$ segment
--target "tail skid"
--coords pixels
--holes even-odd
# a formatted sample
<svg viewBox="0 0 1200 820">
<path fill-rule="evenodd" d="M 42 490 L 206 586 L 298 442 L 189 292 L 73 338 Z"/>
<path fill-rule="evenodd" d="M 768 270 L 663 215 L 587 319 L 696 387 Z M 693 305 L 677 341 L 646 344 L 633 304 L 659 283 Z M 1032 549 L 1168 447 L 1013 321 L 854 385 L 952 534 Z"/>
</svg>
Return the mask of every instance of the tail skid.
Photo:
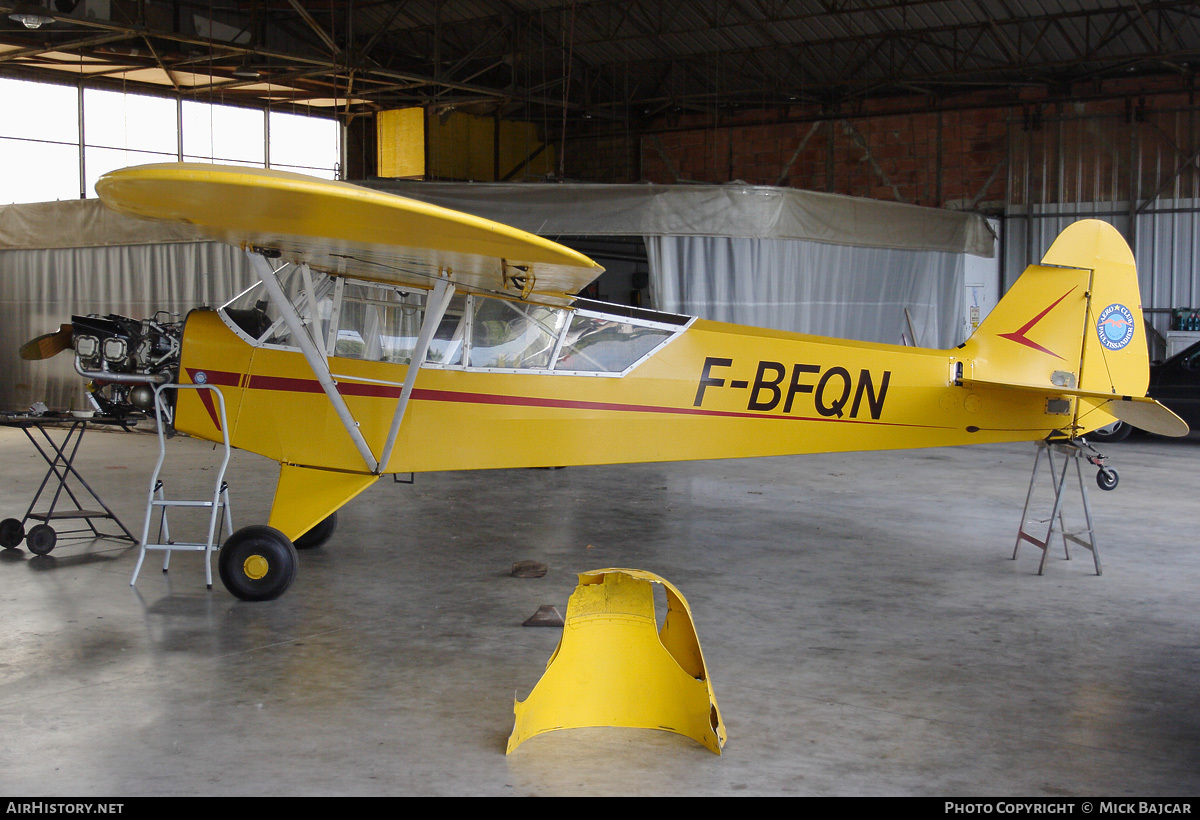
<svg viewBox="0 0 1200 820">
<path fill-rule="evenodd" d="M 1071 401 L 1072 405 L 1064 431 L 1075 437 L 1120 419 L 1145 430 L 1173 437 L 1187 434 L 1187 424 L 1145 394 L 1149 380 L 1148 355 L 1135 262 L 1127 243 L 1112 225 L 1094 219 L 1075 222 L 1061 233 L 1038 265 L 1029 266 L 973 336 L 963 345 L 964 369 L 960 382 L 966 385 L 983 385 L 1042 393 L 1050 401 Z"/>
</svg>

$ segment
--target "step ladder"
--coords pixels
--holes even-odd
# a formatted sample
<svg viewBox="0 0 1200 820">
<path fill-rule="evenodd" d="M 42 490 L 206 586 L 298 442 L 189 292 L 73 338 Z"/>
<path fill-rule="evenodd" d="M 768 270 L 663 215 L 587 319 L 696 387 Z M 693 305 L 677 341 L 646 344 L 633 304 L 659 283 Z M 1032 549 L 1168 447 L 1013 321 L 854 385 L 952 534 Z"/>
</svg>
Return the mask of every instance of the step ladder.
<svg viewBox="0 0 1200 820">
<path fill-rule="evenodd" d="M 1099 552 L 1088 496 L 1086 483 L 1083 478 L 1083 461 L 1102 467 L 1102 456 L 1091 457 L 1083 448 L 1092 449 L 1084 442 L 1066 439 L 1039 441 L 1026 500 L 1012 558 L 1016 560 L 1022 541 L 1030 543 L 1042 551 L 1037 575 L 1042 575 L 1055 533 L 1061 536 L 1066 559 L 1070 561 L 1069 542 L 1091 551 L 1097 576 L 1102 574 Z M 1030 509 L 1033 502 L 1039 470 L 1043 457 L 1046 462 L 1053 492 L 1053 500 L 1048 518 L 1029 521 Z M 1073 463 L 1078 480 L 1084 520 L 1084 529 L 1068 530 L 1064 513 L 1068 474 Z M 1047 524 L 1044 536 L 1027 531 L 1026 524 Z M 1060 462 L 1056 466 L 1056 453 Z"/>
<path fill-rule="evenodd" d="M 224 479 L 231 453 L 225 405 L 222 393 L 217 387 L 207 384 L 163 384 L 154 387 L 154 399 L 159 447 L 159 456 L 151 477 L 139 555 L 130 584 L 135 585 L 147 552 L 151 550 L 164 551 L 163 572 L 168 572 L 171 551 L 205 552 L 206 587 L 211 590 L 213 585 L 211 559 L 213 552 L 218 548 L 223 530 L 232 535 L 233 527 L 227 483 Z M 163 406 L 164 393 L 169 390 L 207 390 L 215 394 L 219 423 L 223 439 L 223 458 L 215 478 L 213 495 L 210 500 L 178 500 L 166 498 L 163 481 L 159 478 L 166 456 L 165 426 L 173 422 L 170 412 Z M 171 538 L 168 516 L 169 509 L 174 507 L 209 508 L 207 539 L 202 542 L 187 542 L 175 541 Z M 159 513 L 158 543 L 149 543 L 149 533 L 156 509 Z"/>
</svg>

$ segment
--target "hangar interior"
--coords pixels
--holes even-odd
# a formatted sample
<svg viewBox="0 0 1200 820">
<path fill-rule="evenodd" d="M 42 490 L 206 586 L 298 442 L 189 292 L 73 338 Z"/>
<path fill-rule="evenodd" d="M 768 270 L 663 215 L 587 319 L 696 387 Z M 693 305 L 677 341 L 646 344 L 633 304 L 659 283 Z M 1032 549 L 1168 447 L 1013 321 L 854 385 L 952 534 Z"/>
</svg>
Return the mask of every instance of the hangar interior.
<svg viewBox="0 0 1200 820">
<path fill-rule="evenodd" d="M 138 795 L 1118 795 L 1187 796 L 1199 788 L 1195 582 L 1195 441 L 1140 436 L 1108 451 L 1124 477 L 1116 493 L 1092 493 L 1105 572 L 1095 574 L 1086 551 L 1057 549 L 1043 577 L 1028 549 L 1011 550 L 1034 448 L 1011 445 L 725 461 L 418 475 L 413 486 L 381 483 L 343 510 L 334 542 L 303 554 L 300 578 L 284 598 L 251 605 L 204 585 L 200 556 L 184 556 L 128 585 L 137 549 L 106 539 L 0 552 L 9 624 L 0 657 L 0 750 L 17 765 L 0 779 L 9 794 Z M 0 186 L 0 407 L 79 407 L 80 381 L 67 361 L 22 362 L 15 348 L 79 311 L 139 316 L 221 302 L 252 281 L 241 252 L 179 231 L 117 219 L 100 207 L 92 187 L 102 171 L 147 162 L 191 160 L 296 170 L 444 203 L 564 241 L 629 279 L 609 286 L 612 301 L 892 344 L 902 332 L 950 348 L 1070 221 L 1092 217 L 1115 224 L 1135 252 L 1152 351 L 1160 358 L 1200 304 L 1196 80 L 1200 30 L 1195 2 L 891 0 L 835 2 L 478 0 L 474 2 L 38 0 L 0 4 L 0 141 L 13 167 Z M 514 704 L 534 686 L 563 630 L 520 625 L 542 604 L 564 610 L 579 573 L 610 566 L 646 568 L 686 594 L 730 739 L 720 757 L 678 734 L 604 728 L 548 733 L 504 755 Z M 76 462 L 127 525 L 140 526 L 157 445 L 153 435 L 90 431 Z M 722 287 L 750 288 L 736 258 L 746 242 L 843 289 L 825 300 L 767 289 L 745 313 L 723 314 Z M 38 489 L 45 466 L 18 429 L 1 429 L 3 515 L 20 515 Z M 238 451 L 229 474 L 237 521 L 265 521 L 279 467 Z M 170 481 L 199 489 L 213 476 L 212 446 L 182 437 L 171 442 Z M 701 227 L 649 226 L 627 199 L 678 196 L 674 214 L 710 214 Z M 758 198 L 819 214 L 797 232 L 730 203 Z M 547 564 L 543 578 L 516 579 L 509 569 L 523 559 Z M 154 130 L 131 124 L 141 109 L 157 111 Z M 290 133 L 323 152 L 313 156 L 282 142 Z M 912 267 L 884 292 L 902 257 Z M 900 321 L 919 304 L 917 327 Z"/>
</svg>

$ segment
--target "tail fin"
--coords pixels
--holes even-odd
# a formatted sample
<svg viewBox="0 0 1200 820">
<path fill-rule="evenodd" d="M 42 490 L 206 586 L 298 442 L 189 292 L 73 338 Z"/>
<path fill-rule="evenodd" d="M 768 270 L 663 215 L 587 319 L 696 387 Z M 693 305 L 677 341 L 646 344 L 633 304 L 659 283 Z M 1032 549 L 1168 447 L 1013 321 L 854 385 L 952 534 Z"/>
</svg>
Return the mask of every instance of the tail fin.
<svg viewBox="0 0 1200 820">
<path fill-rule="evenodd" d="M 1127 243 L 1115 228 L 1100 220 L 1084 220 L 1070 225 L 1057 238 L 1038 265 L 1030 265 L 962 349 L 967 369 L 962 382 L 984 383 L 1043 393 L 1049 398 L 1074 399 L 1071 433 L 1078 436 L 1127 415 L 1131 424 L 1167 435 L 1185 435 L 1188 426 L 1156 402 L 1145 398 L 1149 378 L 1147 342 L 1134 257 Z"/>
</svg>

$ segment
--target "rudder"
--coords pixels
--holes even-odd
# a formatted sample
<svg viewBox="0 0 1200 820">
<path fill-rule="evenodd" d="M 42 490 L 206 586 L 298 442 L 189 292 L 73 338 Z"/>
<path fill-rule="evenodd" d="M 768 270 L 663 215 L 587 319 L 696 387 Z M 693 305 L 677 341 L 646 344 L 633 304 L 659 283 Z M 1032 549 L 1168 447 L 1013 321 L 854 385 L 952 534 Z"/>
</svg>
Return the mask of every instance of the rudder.
<svg viewBox="0 0 1200 820">
<path fill-rule="evenodd" d="M 962 349 L 968 364 L 964 380 L 1059 392 L 1076 397 L 1073 425 L 1077 433 L 1113 422 L 1108 397 L 1145 397 L 1149 376 L 1148 350 L 1135 262 L 1127 242 L 1113 226 L 1098 220 L 1080 220 L 1064 229 L 1038 265 L 1030 265 Z"/>
</svg>

